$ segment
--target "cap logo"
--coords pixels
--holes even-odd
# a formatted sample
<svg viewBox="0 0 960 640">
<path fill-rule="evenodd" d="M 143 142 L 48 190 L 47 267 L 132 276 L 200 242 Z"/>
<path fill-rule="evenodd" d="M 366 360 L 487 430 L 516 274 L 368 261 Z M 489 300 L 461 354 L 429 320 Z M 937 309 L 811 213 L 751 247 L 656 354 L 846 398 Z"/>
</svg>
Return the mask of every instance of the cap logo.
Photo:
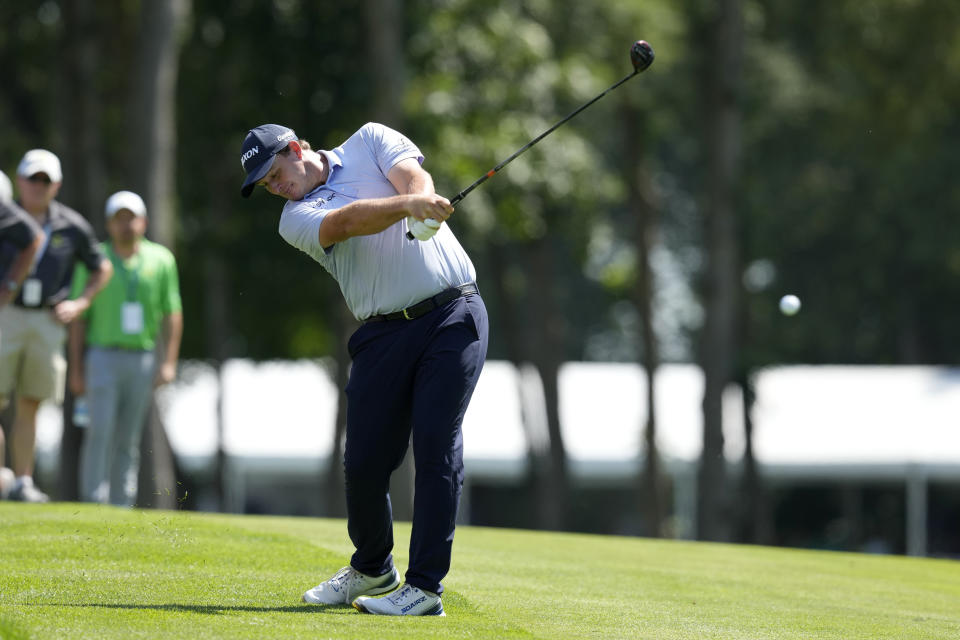
<svg viewBox="0 0 960 640">
<path fill-rule="evenodd" d="M 254 146 L 242 155 L 241 160 L 241 165 L 245 170 L 245 164 L 247 160 L 259 153 L 259 146 Z"/>
<path fill-rule="evenodd" d="M 257 183 L 262 180 L 269 171 L 278 153 L 285 153 L 289 150 L 290 142 L 298 140 L 296 134 L 293 130 L 283 126 L 274 124 L 265 124 L 249 130 L 240 149 L 241 153 L 240 157 L 241 165 L 247 174 L 241 189 L 241 196 L 248 197 Z"/>
</svg>

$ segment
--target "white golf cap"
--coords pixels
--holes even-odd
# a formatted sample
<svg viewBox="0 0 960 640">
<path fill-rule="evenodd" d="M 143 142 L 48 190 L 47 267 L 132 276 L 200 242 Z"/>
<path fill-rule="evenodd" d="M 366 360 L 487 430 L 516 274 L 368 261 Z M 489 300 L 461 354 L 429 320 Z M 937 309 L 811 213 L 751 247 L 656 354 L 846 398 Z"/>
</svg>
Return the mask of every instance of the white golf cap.
<svg viewBox="0 0 960 640">
<path fill-rule="evenodd" d="M 13 196 L 12 183 L 6 174 L 2 171 L 0 171 L 0 203 L 7 203 L 11 201 Z"/>
<path fill-rule="evenodd" d="M 62 182 L 62 173 L 60 161 L 56 155 L 49 151 L 44 149 L 34 149 L 29 151 L 25 154 L 18 167 L 17 172 L 18 176 L 29 177 L 39 173 L 43 173 L 47 175 L 52 182 Z"/>
<path fill-rule="evenodd" d="M 138 217 L 142 217 L 146 216 L 146 208 L 144 202 L 140 196 L 133 192 L 124 190 L 115 193 L 108 198 L 106 202 L 105 211 L 106 219 L 110 218 L 119 211 L 125 209 L 129 210 Z"/>
</svg>

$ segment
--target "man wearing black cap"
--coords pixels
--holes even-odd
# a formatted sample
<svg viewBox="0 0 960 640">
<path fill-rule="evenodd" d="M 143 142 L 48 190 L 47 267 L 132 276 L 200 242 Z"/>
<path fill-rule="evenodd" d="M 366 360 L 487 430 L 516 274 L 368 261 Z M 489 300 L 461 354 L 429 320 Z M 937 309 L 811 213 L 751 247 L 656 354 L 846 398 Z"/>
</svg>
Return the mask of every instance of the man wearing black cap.
<svg viewBox="0 0 960 640">
<path fill-rule="evenodd" d="M 287 200 L 278 226 L 282 238 L 320 263 L 338 282 L 349 309 L 363 323 L 348 342 L 353 364 L 347 388 L 347 428 L 344 458 L 349 534 L 356 549 L 348 566 L 303 595 L 304 601 L 316 604 L 352 604 L 361 612 L 388 615 L 443 615 L 441 580 L 449 570 L 456 515 L 463 479 L 461 424 L 485 359 L 487 347 L 487 313 L 476 286 L 474 265 L 445 223 L 454 210 L 447 199 L 435 193 L 431 176 L 421 167 L 423 155 L 407 137 L 381 124 L 369 123 L 331 151 L 313 151 L 287 127 L 266 124 L 249 131 L 242 146 L 241 163 L 247 175 L 240 193 L 246 198 L 257 184 Z M 412 434 L 416 474 L 409 566 L 402 587 L 392 558 L 393 538 L 388 479 L 404 458 Z M 407 240 L 408 230 L 420 241 Z"/>
</svg>

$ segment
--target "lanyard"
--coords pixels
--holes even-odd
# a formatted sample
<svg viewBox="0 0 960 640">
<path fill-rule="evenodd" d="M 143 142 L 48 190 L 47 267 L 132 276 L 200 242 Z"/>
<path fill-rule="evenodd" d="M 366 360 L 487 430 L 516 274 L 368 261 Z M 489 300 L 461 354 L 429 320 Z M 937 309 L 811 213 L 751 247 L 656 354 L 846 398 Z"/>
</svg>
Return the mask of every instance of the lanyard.
<svg viewBox="0 0 960 640">
<path fill-rule="evenodd" d="M 38 266 L 48 247 L 50 241 L 52 228 L 49 218 L 49 213 L 48 215 L 48 219 L 43 226 L 44 239 L 40 247 L 34 257 L 28 277 L 33 276 L 36 272 Z"/>
<path fill-rule="evenodd" d="M 139 269 L 142 263 L 142 256 L 138 250 L 130 259 L 130 267 L 128 268 L 124 261 L 111 247 L 111 252 L 116 258 L 116 262 L 117 270 L 122 277 L 125 284 L 126 292 L 126 300 L 134 303 L 137 299 L 137 291 L 139 283 Z"/>
</svg>

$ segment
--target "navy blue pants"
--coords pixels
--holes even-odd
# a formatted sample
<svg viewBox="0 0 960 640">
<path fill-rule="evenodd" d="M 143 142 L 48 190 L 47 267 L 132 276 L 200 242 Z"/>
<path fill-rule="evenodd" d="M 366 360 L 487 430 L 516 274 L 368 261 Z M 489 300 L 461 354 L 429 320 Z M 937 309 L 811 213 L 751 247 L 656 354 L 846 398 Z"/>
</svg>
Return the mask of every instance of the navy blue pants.
<svg viewBox="0 0 960 640">
<path fill-rule="evenodd" d="M 406 581 L 413 586 L 441 594 L 441 580 L 449 571 L 457 510 L 463 483 L 463 460 L 462 421 L 486 357 L 488 334 L 487 312 L 479 294 L 461 297 L 415 320 L 397 320 L 364 324 L 351 336 L 349 347 L 353 363 L 347 388 L 347 423 L 344 459 L 349 536 L 357 549 L 350 562 L 353 569 L 369 575 L 381 575 L 393 569 L 393 536 L 389 481 L 392 472 L 400 466 L 412 437 L 416 473 L 413 520 Z"/>
</svg>

